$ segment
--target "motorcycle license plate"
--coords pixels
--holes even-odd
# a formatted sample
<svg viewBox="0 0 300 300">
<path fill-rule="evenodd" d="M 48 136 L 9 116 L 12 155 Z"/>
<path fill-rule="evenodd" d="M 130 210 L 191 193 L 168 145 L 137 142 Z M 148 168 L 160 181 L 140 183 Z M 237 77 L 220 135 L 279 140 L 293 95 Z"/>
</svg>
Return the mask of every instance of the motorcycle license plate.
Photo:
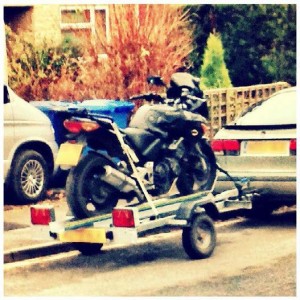
<svg viewBox="0 0 300 300">
<path fill-rule="evenodd" d="M 83 147 L 83 145 L 81 144 L 64 143 L 60 145 L 60 146 L 56 160 L 56 164 L 59 165 L 75 166 L 77 165 L 80 158 Z"/>
</svg>

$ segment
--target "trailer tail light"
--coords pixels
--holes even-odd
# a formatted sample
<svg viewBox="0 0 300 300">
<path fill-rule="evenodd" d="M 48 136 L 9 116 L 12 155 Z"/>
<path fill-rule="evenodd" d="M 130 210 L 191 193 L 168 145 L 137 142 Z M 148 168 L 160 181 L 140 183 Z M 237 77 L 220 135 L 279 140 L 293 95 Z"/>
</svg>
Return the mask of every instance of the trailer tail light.
<svg viewBox="0 0 300 300">
<path fill-rule="evenodd" d="M 297 147 L 297 141 L 296 139 L 292 139 L 290 142 L 290 146 L 289 147 L 291 156 L 292 155 L 296 155 Z"/>
<path fill-rule="evenodd" d="M 211 146 L 213 150 L 216 154 L 223 155 L 239 155 L 240 153 L 240 142 L 237 140 L 213 140 L 211 144 Z"/>
<path fill-rule="evenodd" d="M 134 209 L 128 208 L 114 208 L 112 212 L 113 226 L 118 227 L 127 227 L 131 228 L 135 227 L 137 218 L 136 217 L 136 212 Z"/>
<path fill-rule="evenodd" d="M 30 207 L 31 221 L 32 224 L 35 225 L 49 225 L 49 223 L 55 221 L 55 216 L 54 207 L 51 205 L 34 205 Z"/>
</svg>

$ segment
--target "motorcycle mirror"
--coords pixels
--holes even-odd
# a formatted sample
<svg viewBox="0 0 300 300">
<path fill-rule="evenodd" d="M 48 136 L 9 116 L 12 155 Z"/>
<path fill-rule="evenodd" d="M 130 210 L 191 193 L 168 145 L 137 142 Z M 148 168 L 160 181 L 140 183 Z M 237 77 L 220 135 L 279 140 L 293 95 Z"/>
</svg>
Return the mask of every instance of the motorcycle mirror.
<svg viewBox="0 0 300 300">
<path fill-rule="evenodd" d="M 166 86 L 166 84 L 165 84 L 160 76 L 150 76 L 147 78 L 147 82 L 150 84 L 158 86 Z"/>
</svg>

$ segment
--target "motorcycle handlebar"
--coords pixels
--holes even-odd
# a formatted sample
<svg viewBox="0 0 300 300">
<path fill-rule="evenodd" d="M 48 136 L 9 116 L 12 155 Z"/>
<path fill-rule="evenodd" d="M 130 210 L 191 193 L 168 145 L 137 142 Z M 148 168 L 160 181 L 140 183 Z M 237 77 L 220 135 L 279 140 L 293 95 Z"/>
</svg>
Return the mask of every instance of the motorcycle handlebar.
<svg viewBox="0 0 300 300">
<path fill-rule="evenodd" d="M 193 95 L 185 95 L 186 98 L 190 100 L 202 102 L 204 102 L 207 100 Z"/>
<path fill-rule="evenodd" d="M 147 93 L 149 94 L 144 94 L 133 96 L 126 100 L 132 101 L 137 100 L 141 100 L 143 99 L 147 101 L 156 100 L 156 101 L 165 102 L 167 98 L 161 96 L 161 95 L 153 93 Z M 182 98 L 185 98 L 190 100 L 204 102 L 205 100 L 205 99 L 200 98 L 196 96 L 187 94 L 187 95 L 182 96 Z M 171 99 L 174 100 L 176 99 Z M 170 98 L 169 100 L 171 100 Z"/>
<path fill-rule="evenodd" d="M 147 93 L 149 94 L 143 94 L 130 97 L 128 100 L 132 101 L 137 100 L 141 100 L 143 99 L 147 101 L 151 101 L 154 100 L 162 102 L 164 101 L 164 99 L 161 95 L 152 93 Z"/>
</svg>

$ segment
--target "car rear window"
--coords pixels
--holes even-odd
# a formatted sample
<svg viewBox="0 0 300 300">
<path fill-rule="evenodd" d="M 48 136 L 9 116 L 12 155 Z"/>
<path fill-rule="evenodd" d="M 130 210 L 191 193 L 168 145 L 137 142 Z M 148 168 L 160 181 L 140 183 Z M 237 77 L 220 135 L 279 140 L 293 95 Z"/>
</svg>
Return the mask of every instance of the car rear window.
<svg viewBox="0 0 300 300">
<path fill-rule="evenodd" d="M 232 125 L 244 126 L 273 125 L 292 125 L 296 124 L 296 90 L 290 90 L 275 95 L 266 100 L 256 104 L 248 108 L 240 117 L 236 119 Z"/>
</svg>

